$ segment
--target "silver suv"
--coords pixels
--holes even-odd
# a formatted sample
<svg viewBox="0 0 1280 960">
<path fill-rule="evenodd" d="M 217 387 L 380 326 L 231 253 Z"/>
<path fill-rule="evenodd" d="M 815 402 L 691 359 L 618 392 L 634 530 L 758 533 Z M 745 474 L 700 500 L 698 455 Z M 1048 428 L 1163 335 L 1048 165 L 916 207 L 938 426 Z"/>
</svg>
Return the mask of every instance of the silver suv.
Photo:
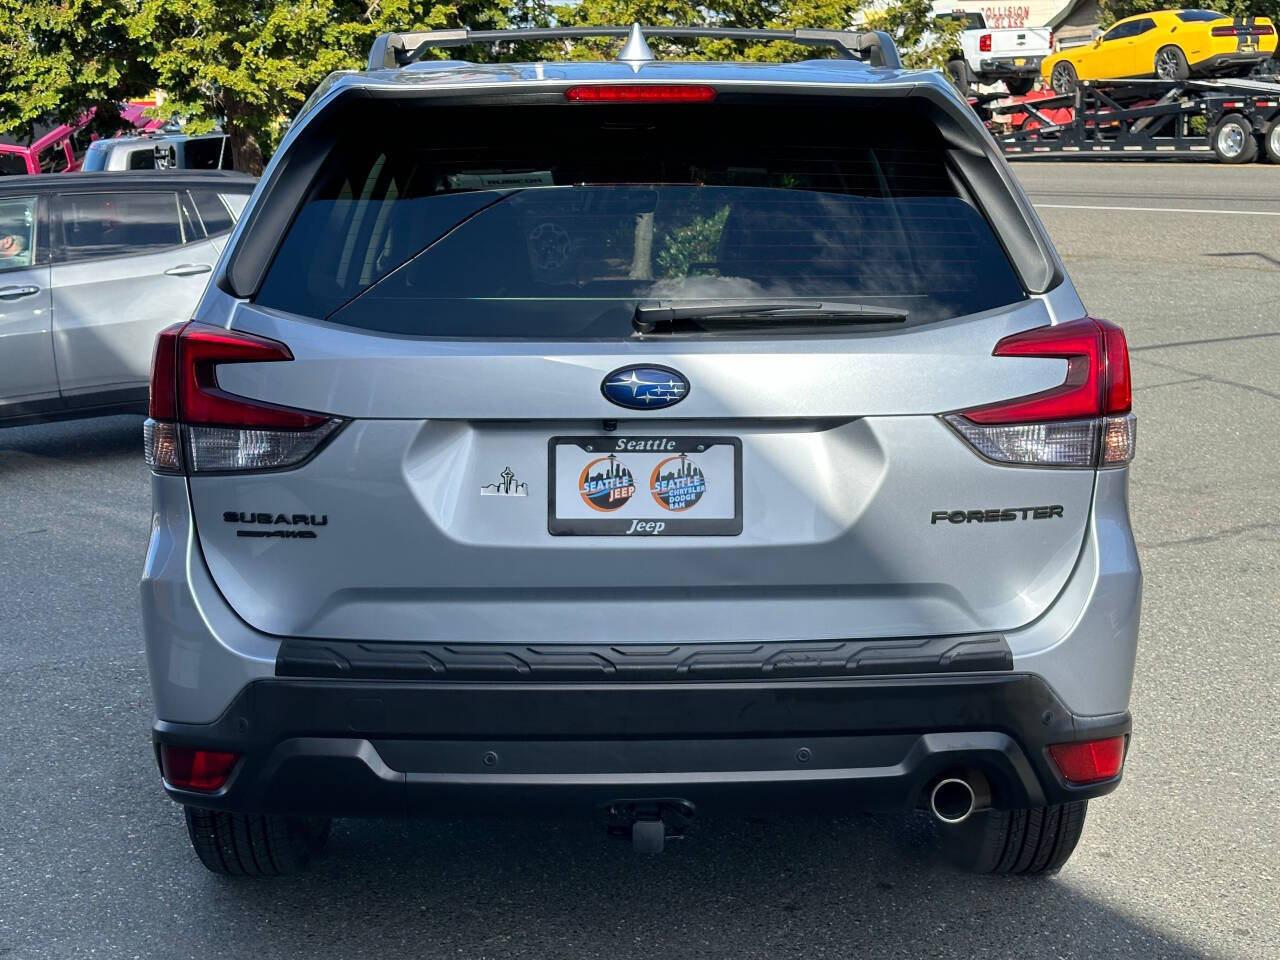
<svg viewBox="0 0 1280 960">
<path fill-rule="evenodd" d="M 136 174 L 17 176 L 0 178 L 0 426 L 147 409 L 149 367 L 157 332 L 191 315 L 255 183 L 252 177 L 214 172 L 169 175 L 152 173 Z"/>
<path fill-rule="evenodd" d="M 568 31 L 391 35 L 378 39 L 367 71 L 331 76 L 313 96 L 272 160 L 191 322 L 164 331 L 157 343 L 146 441 L 156 509 L 142 590 L 159 766 L 204 865 L 221 874 L 276 874 L 300 868 L 322 846 L 332 816 L 551 811 L 593 817 L 646 852 L 658 850 L 694 817 L 761 808 L 932 811 L 945 849 L 972 870 L 1031 874 L 1060 868 L 1080 838 L 1087 802 L 1117 787 L 1126 751 L 1141 581 L 1125 493 L 1135 440 L 1124 333 L 1088 316 L 1033 210 L 978 120 L 939 73 L 904 71 L 887 36 L 817 31 L 712 34 L 829 46 L 838 57 L 791 64 L 656 62 L 637 27 L 616 62 L 481 64 L 423 59 L 432 47 L 565 36 Z"/>
</svg>

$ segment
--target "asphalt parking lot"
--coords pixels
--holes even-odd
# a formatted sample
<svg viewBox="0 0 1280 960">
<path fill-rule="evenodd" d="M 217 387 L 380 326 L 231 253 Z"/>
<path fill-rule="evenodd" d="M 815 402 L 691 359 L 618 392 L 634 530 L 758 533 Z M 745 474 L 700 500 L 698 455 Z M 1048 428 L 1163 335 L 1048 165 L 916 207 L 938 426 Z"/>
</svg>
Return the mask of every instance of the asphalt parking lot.
<svg viewBox="0 0 1280 960">
<path fill-rule="evenodd" d="M 307 876 L 281 881 L 229 883 L 204 872 L 187 846 L 179 810 L 162 796 L 149 743 L 150 706 L 138 620 L 137 583 L 149 530 L 149 494 L 138 417 L 0 430 L 0 958 L 556 957 L 1274 957 L 1280 954 L 1280 737 L 1274 715 L 1280 680 L 1280 416 L 1280 165 L 1026 164 L 1017 167 L 1090 310 L 1127 327 L 1141 428 L 1132 488 L 1134 521 L 1147 581 L 1134 703 L 1134 742 L 1122 788 L 1092 807 L 1081 848 L 1058 877 L 1040 882 L 959 875 L 929 859 L 930 823 L 864 816 L 842 821 L 708 821 L 660 858 L 639 858 L 591 824 L 340 821 L 324 860 Z"/>
</svg>

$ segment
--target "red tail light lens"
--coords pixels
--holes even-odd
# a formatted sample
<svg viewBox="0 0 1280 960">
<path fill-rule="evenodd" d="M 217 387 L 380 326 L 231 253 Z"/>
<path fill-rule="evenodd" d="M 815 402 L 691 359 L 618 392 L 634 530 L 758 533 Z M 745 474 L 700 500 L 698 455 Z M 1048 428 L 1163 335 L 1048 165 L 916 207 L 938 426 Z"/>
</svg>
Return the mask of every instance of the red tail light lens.
<svg viewBox="0 0 1280 960">
<path fill-rule="evenodd" d="M 187 323 L 172 324 L 158 334 L 153 354 L 150 382 L 149 415 L 153 420 L 177 420 L 177 353 L 179 336 Z"/>
<path fill-rule="evenodd" d="M 979 50 L 982 52 L 990 52 L 992 49 L 992 34 L 982 34 L 979 40 Z"/>
<path fill-rule="evenodd" d="M 181 472 L 185 466 L 193 472 L 277 469 L 298 464 L 316 451 L 342 421 L 320 414 L 271 404 L 228 393 L 218 383 L 217 368 L 227 364 L 293 361 L 293 355 L 285 344 L 259 336 L 190 322 L 167 328 L 158 335 L 152 369 L 150 418 L 143 427 L 147 463 L 159 472 Z"/>
<path fill-rule="evenodd" d="M 221 788 L 227 782 L 238 758 L 236 753 L 201 749 L 163 744 L 160 749 L 162 773 L 165 780 L 172 786 L 179 789 L 212 792 Z"/>
<path fill-rule="evenodd" d="M 626 102 L 630 103 L 653 102 L 710 102 L 716 98 L 716 90 L 710 86 L 690 84 L 601 84 L 597 85 L 579 85 L 568 88 L 565 92 L 565 99 L 571 102 Z"/>
<path fill-rule="evenodd" d="M 1249 36 L 1270 36 L 1275 32 L 1272 25 L 1233 25 L 1231 26 L 1220 26 L 1212 28 L 1212 35 L 1218 37 Z"/>
<path fill-rule="evenodd" d="M 1136 445 L 1136 422 L 1131 415 L 1131 383 L 1127 344 L 1122 329 L 1106 321 L 1087 318 L 1033 329 L 1001 339 L 992 353 L 998 357 L 1060 358 L 1068 361 L 1064 383 L 1042 392 L 965 410 L 945 419 L 987 458 L 1001 462 L 1056 466 L 1119 465 L 1131 461 Z"/>
<path fill-rule="evenodd" d="M 992 355 L 1002 357 L 1064 358 L 1069 362 L 1066 377 L 1061 385 L 1031 396 L 1005 401 L 963 412 L 968 419 L 981 424 L 1021 423 L 1094 417 L 1109 413 L 1127 413 L 1130 408 L 1130 380 L 1127 348 L 1122 330 L 1113 324 L 1090 318 L 1037 328 L 1004 338 L 996 346 Z"/>
<path fill-rule="evenodd" d="M 291 361 L 293 357 L 287 346 L 276 341 L 244 333 L 192 324 L 184 328 L 179 338 L 179 408 L 182 423 L 246 427 L 305 429 L 317 426 L 327 421 L 325 416 L 262 403 L 226 393 L 217 386 L 216 366 L 230 363 Z"/>
<path fill-rule="evenodd" d="M 1051 745 L 1049 749 L 1050 756 L 1066 780 L 1074 784 L 1087 784 L 1111 779 L 1119 775 L 1123 766 L 1125 750 L 1125 737 L 1120 736 L 1098 740 Z"/>
</svg>

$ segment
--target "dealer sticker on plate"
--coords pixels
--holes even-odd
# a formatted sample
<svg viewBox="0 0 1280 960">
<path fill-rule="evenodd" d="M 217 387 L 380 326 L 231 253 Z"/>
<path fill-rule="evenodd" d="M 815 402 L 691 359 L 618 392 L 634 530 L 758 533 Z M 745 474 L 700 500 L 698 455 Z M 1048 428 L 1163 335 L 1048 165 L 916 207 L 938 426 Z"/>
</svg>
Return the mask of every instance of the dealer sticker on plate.
<svg viewBox="0 0 1280 960">
<path fill-rule="evenodd" d="M 742 532 L 741 473 L 741 443 L 737 437 L 609 436 L 553 436 L 549 443 L 549 500 L 548 531 L 555 535 L 619 536 L 690 535 L 736 535 Z"/>
</svg>

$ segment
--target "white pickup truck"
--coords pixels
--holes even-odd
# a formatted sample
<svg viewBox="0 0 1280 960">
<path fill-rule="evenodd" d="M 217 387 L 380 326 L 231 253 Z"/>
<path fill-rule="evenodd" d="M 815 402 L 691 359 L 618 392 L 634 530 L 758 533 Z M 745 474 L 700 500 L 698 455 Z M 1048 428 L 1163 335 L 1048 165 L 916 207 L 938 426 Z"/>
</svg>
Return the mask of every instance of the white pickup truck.
<svg viewBox="0 0 1280 960">
<path fill-rule="evenodd" d="M 1051 29 L 1026 27 L 1006 28 L 988 28 L 982 12 L 947 9 L 944 3 L 934 5 L 935 20 L 960 20 L 966 25 L 960 37 L 961 48 L 952 52 L 948 59 L 947 68 L 962 93 L 967 95 L 974 84 L 991 84 L 1002 81 L 1011 95 L 1020 95 L 1030 92 L 1039 78 L 1041 61 L 1052 52 L 1053 34 Z"/>
</svg>

